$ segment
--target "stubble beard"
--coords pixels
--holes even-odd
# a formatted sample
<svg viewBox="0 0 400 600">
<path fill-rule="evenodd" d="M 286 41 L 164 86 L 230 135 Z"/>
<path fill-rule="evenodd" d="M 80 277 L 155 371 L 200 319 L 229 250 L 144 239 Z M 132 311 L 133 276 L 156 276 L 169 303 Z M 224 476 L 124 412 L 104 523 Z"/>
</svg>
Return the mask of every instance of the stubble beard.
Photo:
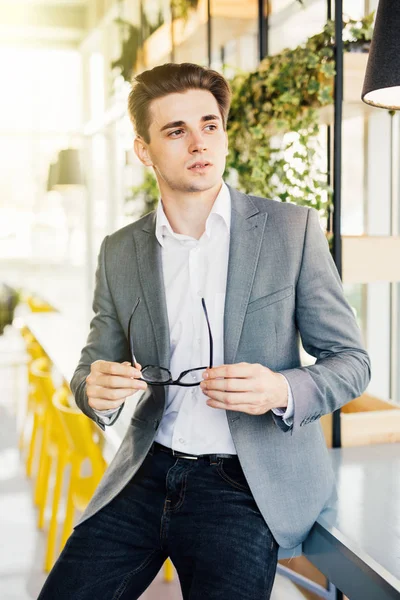
<svg viewBox="0 0 400 600">
<path fill-rule="evenodd" d="M 209 190 L 217 184 L 217 181 L 213 181 L 207 180 L 201 181 L 199 177 L 199 181 L 188 182 L 183 180 L 176 179 L 172 179 L 165 174 L 157 170 L 156 174 L 167 184 L 169 188 L 173 191 L 184 193 L 188 193 L 203 192 Z"/>
</svg>

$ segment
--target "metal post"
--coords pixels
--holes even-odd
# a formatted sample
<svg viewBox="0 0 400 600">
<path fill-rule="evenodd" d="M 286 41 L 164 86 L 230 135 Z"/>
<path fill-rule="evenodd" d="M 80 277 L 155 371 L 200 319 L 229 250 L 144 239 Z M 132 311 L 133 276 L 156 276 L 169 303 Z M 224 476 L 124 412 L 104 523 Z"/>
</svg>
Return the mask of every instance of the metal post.
<svg viewBox="0 0 400 600">
<path fill-rule="evenodd" d="M 208 61 L 208 67 L 211 67 L 212 59 L 212 38 L 211 17 L 211 0 L 207 0 L 207 39 Z"/>
<path fill-rule="evenodd" d="M 332 155 L 332 128 L 329 123 L 327 126 L 327 183 L 330 188 L 331 183 Z M 332 207 L 330 203 L 328 207 L 327 220 L 327 231 L 332 233 Z M 332 0 L 327 0 L 327 20 L 331 20 L 332 16 Z"/>
<path fill-rule="evenodd" d="M 268 28 L 269 6 L 269 0 L 258 0 L 258 15 L 259 47 L 259 62 L 268 55 Z"/>
<path fill-rule="evenodd" d="M 343 0 L 336 0 L 335 5 L 335 54 L 336 68 L 334 102 L 334 139 L 333 174 L 334 184 L 333 207 L 333 257 L 340 276 L 342 278 L 342 255 L 341 232 L 341 173 L 342 151 L 342 125 L 343 91 L 343 41 L 342 37 L 343 19 Z M 340 409 L 333 413 L 333 421 L 332 444 L 334 448 L 341 447 Z"/>
<path fill-rule="evenodd" d="M 174 10 L 174 4 L 171 0 L 170 3 L 171 26 L 170 32 L 171 38 L 171 52 L 170 59 L 172 63 L 175 63 L 175 46 L 174 25 L 174 21 L 175 17 Z"/>
</svg>

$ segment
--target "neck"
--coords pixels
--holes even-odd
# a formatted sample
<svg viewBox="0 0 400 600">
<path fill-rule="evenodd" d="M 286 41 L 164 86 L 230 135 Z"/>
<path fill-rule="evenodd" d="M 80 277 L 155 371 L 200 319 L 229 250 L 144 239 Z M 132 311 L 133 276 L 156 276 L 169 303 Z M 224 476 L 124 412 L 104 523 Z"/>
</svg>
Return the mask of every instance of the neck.
<svg viewBox="0 0 400 600">
<path fill-rule="evenodd" d="M 199 239 L 205 230 L 205 223 L 215 201 L 221 189 L 222 180 L 217 185 L 208 190 L 199 192 L 187 192 L 167 191 L 161 190 L 162 203 L 164 211 L 173 231 L 176 233 L 187 235 Z"/>
</svg>

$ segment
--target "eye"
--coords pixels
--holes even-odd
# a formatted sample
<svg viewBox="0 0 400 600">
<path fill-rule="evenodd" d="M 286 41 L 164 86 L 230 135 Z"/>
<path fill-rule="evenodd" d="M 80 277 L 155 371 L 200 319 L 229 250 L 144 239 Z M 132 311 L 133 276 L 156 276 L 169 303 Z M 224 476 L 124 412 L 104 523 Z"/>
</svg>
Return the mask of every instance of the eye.
<svg viewBox="0 0 400 600">
<path fill-rule="evenodd" d="M 212 131 L 217 129 L 217 125 L 213 124 L 209 124 L 211 125 L 208 125 L 205 127 L 206 129 L 210 127 L 214 129 L 210 130 Z"/>
<path fill-rule="evenodd" d="M 168 137 L 177 137 L 173 134 L 179 134 L 183 132 L 183 129 L 178 129 L 180 130 L 176 130 L 168 134 Z"/>
</svg>

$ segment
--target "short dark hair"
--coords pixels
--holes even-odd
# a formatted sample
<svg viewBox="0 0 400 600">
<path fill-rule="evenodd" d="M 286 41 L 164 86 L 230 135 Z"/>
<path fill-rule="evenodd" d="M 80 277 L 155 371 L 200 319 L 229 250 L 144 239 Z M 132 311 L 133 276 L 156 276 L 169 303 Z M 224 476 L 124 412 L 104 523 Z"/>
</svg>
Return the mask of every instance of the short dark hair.
<svg viewBox="0 0 400 600">
<path fill-rule="evenodd" d="M 131 91 L 129 95 L 128 104 L 129 115 L 136 132 L 146 143 L 150 142 L 149 128 L 151 121 L 149 106 L 152 100 L 174 93 L 182 93 L 190 89 L 198 89 L 210 91 L 217 101 L 221 115 L 224 129 L 226 128 L 231 99 L 231 91 L 227 80 L 217 71 L 191 63 L 167 63 L 142 72 L 133 78 Z"/>
</svg>

